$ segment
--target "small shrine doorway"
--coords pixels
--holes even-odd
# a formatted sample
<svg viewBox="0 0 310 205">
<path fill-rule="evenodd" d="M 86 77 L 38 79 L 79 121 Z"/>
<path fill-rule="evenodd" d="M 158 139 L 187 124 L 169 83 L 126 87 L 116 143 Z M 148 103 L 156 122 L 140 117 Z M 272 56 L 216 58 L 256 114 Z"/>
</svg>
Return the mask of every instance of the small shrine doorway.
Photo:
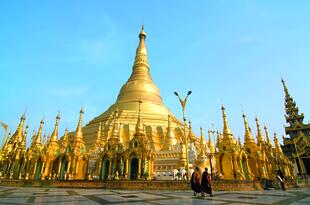
<svg viewBox="0 0 310 205">
<path fill-rule="evenodd" d="M 130 166 L 130 179 L 133 180 L 137 180 L 138 178 L 138 166 L 139 168 L 138 164 L 139 162 L 138 158 L 134 157 L 131 159 Z"/>
</svg>

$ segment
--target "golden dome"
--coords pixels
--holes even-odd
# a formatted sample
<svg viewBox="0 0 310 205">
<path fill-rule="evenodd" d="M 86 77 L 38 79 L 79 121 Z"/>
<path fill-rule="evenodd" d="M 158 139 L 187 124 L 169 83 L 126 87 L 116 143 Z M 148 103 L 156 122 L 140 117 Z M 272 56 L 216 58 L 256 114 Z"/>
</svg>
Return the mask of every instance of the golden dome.
<svg viewBox="0 0 310 205">
<path fill-rule="evenodd" d="M 141 108 L 141 115 L 144 126 L 147 126 L 146 134 L 151 138 L 155 148 L 159 150 L 164 142 L 164 138 L 168 125 L 167 115 L 171 115 L 171 126 L 173 130 L 176 128 L 180 131 L 175 131 L 180 134 L 181 132 L 179 128 L 180 123 L 174 115 L 164 105 L 159 90 L 153 81 L 151 77 L 148 61 L 147 49 L 145 44 L 146 34 L 143 27 L 139 35 L 139 43 L 136 52 L 132 73 L 127 81 L 120 90 L 116 102 L 112 105 L 103 113 L 88 123 L 83 129 L 83 135 L 85 140 L 85 144 L 87 147 L 93 144 L 95 144 L 97 137 L 98 126 L 100 122 L 105 126 L 105 130 L 102 130 L 103 135 L 110 135 L 111 119 L 116 110 L 118 114 L 117 122 L 122 124 L 125 131 L 123 140 L 125 143 L 130 140 L 131 137 L 134 132 L 138 116 L 139 101 L 142 101 Z M 177 134 L 175 142 L 180 138 Z M 74 133 L 70 133 L 70 137 L 72 137 Z"/>
</svg>

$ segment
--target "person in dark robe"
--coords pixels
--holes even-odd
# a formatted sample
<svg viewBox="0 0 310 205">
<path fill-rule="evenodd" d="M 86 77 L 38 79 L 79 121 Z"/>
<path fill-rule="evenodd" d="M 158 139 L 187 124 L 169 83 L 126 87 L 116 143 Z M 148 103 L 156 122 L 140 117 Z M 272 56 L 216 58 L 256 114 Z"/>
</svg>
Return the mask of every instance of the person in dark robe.
<svg viewBox="0 0 310 205">
<path fill-rule="evenodd" d="M 194 196 L 196 196 L 198 192 L 199 193 L 201 192 L 200 183 L 200 176 L 199 167 L 196 167 L 195 171 L 192 173 L 191 180 L 191 188 L 194 192 Z"/>
<path fill-rule="evenodd" d="M 208 168 L 205 168 L 205 170 L 202 175 L 201 184 L 201 193 L 204 198 L 205 194 L 206 193 L 210 194 L 210 197 L 212 197 L 212 189 L 211 176 L 208 172 Z"/>
<path fill-rule="evenodd" d="M 281 185 L 282 190 L 285 191 L 285 178 L 283 172 L 280 170 L 278 170 L 277 173 L 277 177 Z"/>
</svg>

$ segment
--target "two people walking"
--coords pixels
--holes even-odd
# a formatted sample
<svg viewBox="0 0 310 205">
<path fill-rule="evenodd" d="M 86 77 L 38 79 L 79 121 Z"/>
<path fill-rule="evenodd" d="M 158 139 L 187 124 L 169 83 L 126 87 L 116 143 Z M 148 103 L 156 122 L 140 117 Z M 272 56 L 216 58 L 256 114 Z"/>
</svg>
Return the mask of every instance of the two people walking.
<svg viewBox="0 0 310 205">
<path fill-rule="evenodd" d="M 199 167 L 196 167 L 195 171 L 192 173 L 191 180 L 191 188 L 194 192 L 194 196 L 196 196 L 198 192 L 199 193 L 204 197 L 206 193 L 211 195 L 209 196 L 212 197 L 212 185 L 211 176 L 208 172 L 208 170 L 206 167 L 205 170 L 200 177 L 200 171 Z"/>
</svg>

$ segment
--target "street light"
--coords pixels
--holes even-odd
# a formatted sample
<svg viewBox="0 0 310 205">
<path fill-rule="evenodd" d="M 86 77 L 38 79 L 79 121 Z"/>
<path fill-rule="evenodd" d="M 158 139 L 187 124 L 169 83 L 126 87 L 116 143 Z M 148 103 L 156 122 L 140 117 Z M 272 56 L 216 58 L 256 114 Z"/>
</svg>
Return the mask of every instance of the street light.
<svg viewBox="0 0 310 205">
<path fill-rule="evenodd" d="M 186 165 L 187 179 L 191 178 L 190 177 L 189 166 L 188 147 L 188 141 L 186 133 L 186 121 L 185 112 L 185 108 L 189 95 L 191 95 L 192 91 L 188 91 L 187 95 L 186 96 L 183 101 L 182 99 L 177 92 L 174 92 L 174 93 L 178 98 L 182 108 L 183 120 L 183 129 L 184 139 L 182 140 L 185 140 L 186 154 Z"/>
</svg>

